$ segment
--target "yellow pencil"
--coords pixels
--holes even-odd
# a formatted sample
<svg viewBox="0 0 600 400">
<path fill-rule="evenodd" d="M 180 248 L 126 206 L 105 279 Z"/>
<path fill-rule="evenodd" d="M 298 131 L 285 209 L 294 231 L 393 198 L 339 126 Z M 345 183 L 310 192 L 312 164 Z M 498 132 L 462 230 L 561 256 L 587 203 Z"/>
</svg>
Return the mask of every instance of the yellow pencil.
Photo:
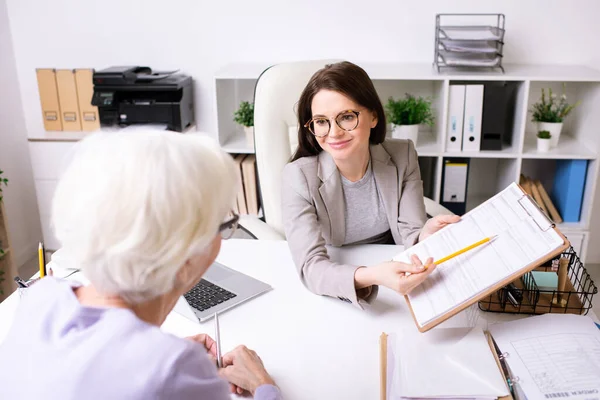
<svg viewBox="0 0 600 400">
<path fill-rule="evenodd" d="M 490 241 L 497 237 L 495 236 L 491 236 L 493 237 L 488 237 L 470 245 L 443 258 L 434 262 L 435 265 L 438 265 L 453 258 L 466 252 L 477 247 Z"/>
<path fill-rule="evenodd" d="M 46 274 L 45 264 L 44 255 L 44 251 L 42 243 L 40 241 L 38 249 L 39 267 L 39 272 L 40 278 L 43 278 Z"/>
</svg>

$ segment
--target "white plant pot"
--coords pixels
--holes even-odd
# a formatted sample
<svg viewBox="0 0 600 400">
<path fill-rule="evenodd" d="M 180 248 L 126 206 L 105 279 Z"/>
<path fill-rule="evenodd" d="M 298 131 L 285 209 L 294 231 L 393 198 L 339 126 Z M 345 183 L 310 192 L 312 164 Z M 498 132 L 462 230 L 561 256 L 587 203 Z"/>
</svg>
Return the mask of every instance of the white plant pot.
<svg viewBox="0 0 600 400">
<path fill-rule="evenodd" d="M 550 132 L 551 136 L 550 141 L 550 147 L 556 147 L 559 141 L 559 140 L 563 125 L 563 123 L 538 122 L 537 122 L 538 128 L 536 134 L 541 131 L 546 131 Z"/>
<path fill-rule="evenodd" d="M 244 130 L 245 134 L 247 143 L 249 147 L 254 147 L 254 128 L 253 126 L 247 127 L 245 125 Z"/>
<path fill-rule="evenodd" d="M 547 152 L 550 150 L 551 146 L 551 138 L 549 139 L 545 139 L 537 137 L 537 148 L 538 152 Z"/>
<path fill-rule="evenodd" d="M 419 130 L 419 124 L 412 125 L 394 125 L 392 133 L 392 137 L 398 139 L 408 139 L 413 142 L 415 146 L 417 146 L 417 142 Z"/>
</svg>

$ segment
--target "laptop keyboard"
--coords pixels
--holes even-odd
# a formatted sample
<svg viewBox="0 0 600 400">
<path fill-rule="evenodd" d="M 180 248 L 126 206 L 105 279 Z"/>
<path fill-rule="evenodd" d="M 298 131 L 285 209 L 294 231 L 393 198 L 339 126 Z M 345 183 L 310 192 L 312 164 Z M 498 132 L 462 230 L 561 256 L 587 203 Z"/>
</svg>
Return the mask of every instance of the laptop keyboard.
<svg viewBox="0 0 600 400">
<path fill-rule="evenodd" d="M 184 297 L 191 306 L 199 311 L 203 311 L 222 303 L 232 298 L 236 297 L 236 294 L 228 291 L 219 286 L 215 285 L 204 279 L 203 278 L 200 282 L 184 295 Z"/>
</svg>

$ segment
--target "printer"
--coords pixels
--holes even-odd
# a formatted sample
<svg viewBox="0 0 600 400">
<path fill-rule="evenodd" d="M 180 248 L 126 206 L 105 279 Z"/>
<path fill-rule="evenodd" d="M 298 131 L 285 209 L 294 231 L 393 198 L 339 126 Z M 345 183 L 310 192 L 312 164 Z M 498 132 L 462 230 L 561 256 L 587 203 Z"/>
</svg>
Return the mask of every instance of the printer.
<svg viewBox="0 0 600 400">
<path fill-rule="evenodd" d="M 169 130 L 181 132 L 194 123 L 193 93 L 192 80 L 190 76 L 174 73 L 177 71 L 153 72 L 149 67 L 131 66 L 116 66 L 94 72 L 93 79 L 94 91 L 91 104 L 98 107 L 100 123 L 104 126 L 139 124 L 143 123 L 166 124 Z"/>
</svg>

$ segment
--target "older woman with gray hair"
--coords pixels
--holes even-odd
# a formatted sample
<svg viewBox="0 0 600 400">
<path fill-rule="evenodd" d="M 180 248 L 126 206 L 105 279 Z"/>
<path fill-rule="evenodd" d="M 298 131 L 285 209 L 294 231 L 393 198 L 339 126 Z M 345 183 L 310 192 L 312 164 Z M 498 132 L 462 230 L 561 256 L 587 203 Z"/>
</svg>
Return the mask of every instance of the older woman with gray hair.
<svg viewBox="0 0 600 400">
<path fill-rule="evenodd" d="M 95 133 L 80 142 L 72 160 L 58 184 L 53 201 L 53 224 L 57 238 L 91 284 L 86 286 L 48 276 L 38 281 L 23 294 L 16 318 L 6 339 L 0 348 L 0 397 L 4 399 L 229 399 L 229 388 L 239 393 L 249 392 L 257 399 L 280 399 L 280 393 L 256 353 L 242 346 L 223 356 L 223 368 L 218 371 L 215 365 L 216 348 L 214 341 L 204 334 L 182 339 L 163 332 L 159 328 L 180 297 L 196 284 L 216 258 L 221 244 L 220 228 L 236 197 L 236 175 L 233 160 L 209 140 L 197 135 L 168 132 Z"/>
</svg>

